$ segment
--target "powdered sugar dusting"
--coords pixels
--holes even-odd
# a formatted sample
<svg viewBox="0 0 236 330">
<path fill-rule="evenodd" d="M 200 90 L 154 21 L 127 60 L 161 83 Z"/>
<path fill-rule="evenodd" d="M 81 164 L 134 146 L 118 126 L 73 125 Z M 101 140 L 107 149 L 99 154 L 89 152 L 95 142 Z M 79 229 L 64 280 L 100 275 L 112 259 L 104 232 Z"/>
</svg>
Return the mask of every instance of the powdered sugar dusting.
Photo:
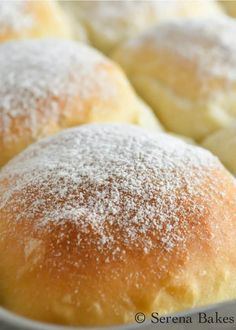
<svg viewBox="0 0 236 330">
<path fill-rule="evenodd" d="M 86 125 L 78 128 L 69 129 L 53 137 L 43 140 L 36 144 L 31 146 L 3 169 L 0 176 L 0 188 L 2 192 L 0 199 L 0 210 L 9 210 L 9 218 L 14 210 L 14 221 L 33 221 L 37 219 L 34 225 L 37 230 L 49 230 L 51 225 L 66 228 L 67 224 L 72 224 L 78 228 L 77 244 L 79 249 L 85 240 L 88 245 L 92 233 L 96 238 L 91 244 L 95 244 L 96 249 L 104 254 L 111 251 L 114 258 L 121 257 L 123 251 L 120 246 L 141 248 L 144 253 L 149 253 L 157 244 L 161 244 L 166 251 L 172 251 L 179 242 L 184 246 L 184 239 L 183 230 L 192 217 L 196 222 L 200 221 L 207 211 L 202 203 L 197 202 L 203 196 L 207 204 L 207 197 L 214 188 L 214 180 L 212 176 L 212 169 L 216 169 L 221 166 L 217 159 L 208 152 L 200 148 L 191 146 L 179 140 L 164 134 L 150 134 L 140 128 L 123 125 Z M 203 189 L 202 182 L 209 176 L 212 184 Z M 10 182 L 9 186 L 3 186 L 6 180 Z M 20 207 L 21 212 L 15 211 Z"/>
<path fill-rule="evenodd" d="M 54 123 L 59 123 L 62 116 L 67 117 L 67 106 L 70 110 L 70 101 L 74 95 L 83 101 L 89 100 L 97 96 L 99 100 L 113 97 L 117 92 L 116 87 L 111 82 L 109 71 L 110 61 L 94 50 L 84 45 L 71 41 L 49 40 L 29 40 L 27 41 L 10 42 L 0 45 L 0 130 L 3 131 L 3 139 L 6 143 L 10 140 L 18 139 L 20 132 L 23 136 L 26 131 L 30 131 L 33 137 L 37 136 L 39 130 L 50 121 Z M 17 126 L 17 122 L 20 122 L 20 126 L 16 130 L 11 128 Z M 9 130 L 12 134 L 7 134 Z M 42 111 L 45 111 L 42 117 Z"/>
<path fill-rule="evenodd" d="M 26 29 L 32 27 L 34 23 L 34 19 L 32 15 L 27 11 L 27 6 L 29 2 L 30 1 L 22 0 L 17 0 L 19 1 L 11 0 L 1 0 L 0 3 L 0 34 L 2 34 L 10 30 L 11 31 L 17 32 L 22 29 Z"/>
<path fill-rule="evenodd" d="M 198 70 L 199 78 L 206 79 L 206 77 L 211 76 L 218 78 L 227 79 L 230 81 L 236 81 L 236 41 L 235 37 L 236 33 L 236 23 L 234 19 L 226 18 L 222 16 L 222 17 L 207 19 L 195 19 L 177 20 L 169 23 L 165 23 L 162 25 L 152 29 L 142 35 L 142 36 L 130 41 L 128 46 L 132 48 L 141 48 L 143 43 L 148 42 L 154 47 L 165 50 L 184 59 L 186 63 L 190 62 L 196 64 Z"/>
<path fill-rule="evenodd" d="M 135 1 L 132 0 L 128 1 L 77 1 L 75 9 L 78 8 L 78 13 L 83 16 L 87 23 L 93 27 L 94 31 L 106 39 L 107 48 L 111 48 L 119 42 L 133 35 L 154 24 L 158 21 L 167 16 L 175 16 L 178 8 L 177 1 L 166 1 L 168 2 L 160 1 Z M 132 15 L 133 19 L 129 20 Z"/>
<path fill-rule="evenodd" d="M 98 38 L 104 38 L 103 42 L 105 43 L 106 50 L 108 51 L 120 42 L 130 38 L 145 30 L 150 26 L 153 26 L 163 21 L 171 20 L 174 18 L 182 16 L 210 16 L 219 14 L 220 12 L 215 1 L 203 0 L 193 1 L 192 4 L 188 4 L 188 1 L 171 0 L 165 1 L 140 1 L 130 0 L 108 1 L 101 0 L 103 1 L 80 1 L 74 2 L 75 6 L 74 11 L 78 10 L 78 14 L 82 16 L 90 27 L 91 26 Z"/>
</svg>

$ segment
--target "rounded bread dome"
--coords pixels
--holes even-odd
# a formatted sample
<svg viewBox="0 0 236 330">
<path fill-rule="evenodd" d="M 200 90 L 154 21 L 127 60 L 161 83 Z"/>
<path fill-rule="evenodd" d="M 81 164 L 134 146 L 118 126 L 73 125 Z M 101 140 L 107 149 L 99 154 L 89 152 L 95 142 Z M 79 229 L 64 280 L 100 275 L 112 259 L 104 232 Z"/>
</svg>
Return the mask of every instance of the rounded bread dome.
<svg viewBox="0 0 236 330">
<path fill-rule="evenodd" d="M 236 187 L 235 180 L 212 154 L 205 150 L 185 143 L 166 134 L 151 134 L 141 128 L 123 125 L 90 124 L 67 130 L 32 145 L 4 167 L 0 173 L 0 232 L 1 305 L 9 310 L 36 320 L 60 324 L 89 326 L 108 325 L 133 322 L 135 313 L 141 310 L 146 314 L 156 310 L 162 314 L 229 299 L 236 298 L 235 276 L 236 272 L 235 240 L 236 228 Z"/>
<path fill-rule="evenodd" d="M 157 1 L 134 1 L 136 0 L 102 1 L 61 1 L 62 4 L 69 13 L 73 14 L 76 18 L 85 28 L 91 44 L 105 53 L 109 54 L 120 44 L 146 30 L 152 26 L 155 26 L 164 21 L 170 21 L 177 18 L 184 17 L 211 17 L 224 15 L 218 3 L 213 0 L 183 1 L 179 0 Z"/>
<path fill-rule="evenodd" d="M 124 74 L 117 65 L 97 51 L 85 45 L 71 41 L 52 39 L 42 40 L 12 41 L 0 45 L 0 165 L 1 166 L 27 146 L 40 138 L 55 133 L 64 128 L 91 122 L 127 122 L 145 126 L 155 129 L 161 129 L 158 121 L 149 108 L 136 95 Z"/>
<path fill-rule="evenodd" d="M 138 92 L 155 110 L 163 124 L 168 130 L 200 140 L 219 128 L 228 126 L 236 116 L 235 108 L 236 102 L 236 21 L 229 18 L 215 18 L 213 19 L 199 19 L 179 20 L 169 23 L 165 23 L 149 30 L 123 45 L 113 54 L 113 58 L 121 64 Z"/>
</svg>

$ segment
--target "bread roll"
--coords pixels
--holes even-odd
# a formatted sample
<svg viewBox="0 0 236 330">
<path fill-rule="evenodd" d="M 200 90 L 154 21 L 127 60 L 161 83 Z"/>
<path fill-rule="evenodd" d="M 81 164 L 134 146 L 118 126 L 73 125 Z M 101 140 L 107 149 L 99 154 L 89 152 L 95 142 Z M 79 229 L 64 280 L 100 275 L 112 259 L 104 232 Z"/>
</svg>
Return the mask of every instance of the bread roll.
<svg viewBox="0 0 236 330">
<path fill-rule="evenodd" d="M 159 129 L 158 121 L 147 106 L 139 100 L 123 73 L 115 64 L 96 51 L 84 45 L 71 41 L 49 40 L 31 40 L 29 41 L 17 41 L 5 43 L 0 46 L 0 166 L 5 163 L 31 143 L 44 136 L 52 134 L 64 128 L 90 122 L 122 122 L 133 123 Z"/>
<path fill-rule="evenodd" d="M 134 314 L 141 311 L 149 316 L 152 311 L 158 311 L 160 315 L 230 299 L 236 298 L 235 278 L 236 274 L 236 187 L 235 180 L 212 154 L 205 150 L 185 143 L 166 134 L 152 134 L 140 128 L 128 125 L 90 124 L 67 130 L 32 145 L 4 167 L 0 173 L 0 249 L 1 305 L 14 312 L 36 320 L 64 325 L 87 326 L 110 325 L 134 322 Z"/>
<path fill-rule="evenodd" d="M 202 145 L 206 148 L 213 152 L 231 172 L 235 175 L 236 175 L 236 125 L 233 125 L 233 126 L 221 129 L 211 134 L 203 141 Z"/>
<path fill-rule="evenodd" d="M 236 116 L 236 21 L 229 18 L 201 19 L 177 20 L 171 23 L 164 23 L 131 40 L 122 46 L 114 53 L 113 58 L 122 65 L 139 93 L 152 107 L 156 112 L 164 125 L 169 130 L 199 140 L 219 128 L 228 126 Z"/>
<path fill-rule="evenodd" d="M 66 17 L 55 1 L 51 0 L 41 0 L 37 1 L 29 0 L 0 0 L 0 42 L 15 39 L 35 38 L 46 37 L 71 37 L 71 33 L 69 23 Z"/>
<path fill-rule="evenodd" d="M 214 0 L 196 0 L 192 1 L 184 0 L 152 1 L 137 1 L 133 0 L 117 1 L 102 1 L 61 1 L 61 4 L 71 13 L 76 17 L 77 21 L 82 23 L 87 31 L 88 38 L 95 47 L 108 54 L 119 44 L 145 30 L 151 26 L 153 26 L 163 21 L 171 20 L 177 17 L 200 16 L 204 16 L 208 17 L 222 15 L 223 13 L 221 9 Z"/>
</svg>

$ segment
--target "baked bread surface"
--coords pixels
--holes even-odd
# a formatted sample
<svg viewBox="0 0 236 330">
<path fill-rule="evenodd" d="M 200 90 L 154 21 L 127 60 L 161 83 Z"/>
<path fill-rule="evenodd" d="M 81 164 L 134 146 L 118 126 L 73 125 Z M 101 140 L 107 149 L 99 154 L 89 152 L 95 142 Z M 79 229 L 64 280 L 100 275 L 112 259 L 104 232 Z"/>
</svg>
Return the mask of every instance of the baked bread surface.
<svg viewBox="0 0 236 330">
<path fill-rule="evenodd" d="M 14 312 L 36 320 L 60 324 L 89 326 L 110 325 L 134 322 L 135 313 L 141 311 L 148 314 L 154 311 L 164 314 L 236 298 L 236 252 L 236 189 L 235 180 L 212 154 L 198 147 L 192 146 L 165 134 L 151 134 L 141 128 L 123 125 L 109 125 L 93 124 L 67 130 L 31 146 L 4 167 L 0 173 L 0 271 L 1 305 Z"/>
<path fill-rule="evenodd" d="M 53 134 L 65 128 L 91 122 L 126 122 L 145 126 L 150 129 L 161 129 L 158 121 L 148 106 L 138 98 L 121 69 L 113 62 L 94 49 L 78 42 L 54 39 L 42 40 L 13 41 L 0 44 L 0 166 L 5 164 L 10 159 L 30 144 L 45 136 Z"/>
<path fill-rule="evenodd" d="M 151 105 L 166 128 L 171 131 L 191 137 L 199 141 L 215 130 L 230 125 L 236 116 L 236 39 L 236 22 L 230 18 L 217 18 L 213 19 L 197 19 L 181 20 L 169 23 L 164 23 L 127 42 L 114 52 L 113 58 L 121 64 L 127 73 L 139 94 Z"/>
</svg>

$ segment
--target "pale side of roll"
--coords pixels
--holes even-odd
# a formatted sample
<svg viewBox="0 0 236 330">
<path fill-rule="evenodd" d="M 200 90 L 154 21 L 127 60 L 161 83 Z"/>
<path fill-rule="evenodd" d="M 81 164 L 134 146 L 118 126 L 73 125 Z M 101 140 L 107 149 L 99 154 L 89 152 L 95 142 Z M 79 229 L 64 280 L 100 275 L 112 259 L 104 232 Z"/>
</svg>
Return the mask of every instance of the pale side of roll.
<svg viewBox="0 0 236 330">
<path fill-rule="evenodd" d="M 235 175 L 236 175 L 236 126 L 234 125 L 232 126 L 227 128 L 221 129 L 208 136 L 207 137 L 207 138 L 203 140 L 202 145 L 204 147 L 208 149 L 215 154 L 230 171 Z"/>
<path fill-rule="evenodd" d="M 169 130 L 198 140 L 202 139 L 210 133 L 222 127 L 229 126 L 236 116 L 236 21 L 230 18 L 219 18 L 215 19 L 201 19 L 177 20 L 171 23 L 164 23 L 148 31 L 129 41 L 122 46 L 113 54 L 113 58 L 121 64 L 138 92 L 143 98 L 155 110 L 165 127 Z"/>
<path fill-rule="evenodd" d="M 79 1 L 69 0 L 61 0 L 57 1 L 62 8 L 64 12 L 67 16 L 69 20 L 71 28 L 72 34 L 73 39 L 76 40 L 83 42 L 87 44 L 91 44 L 88 38 L 88 35 L 87 30 L 85 26 L 81 20 L 79 20 L 76 14 L 77 10 L 76 9 L 77 5 L 75 4 Z"/>
<path fill-rule="evenodd" d="M 78 23 L 84 26 L 91 44 L 105 53 L 109 53 L 122 42 L 131 38 L 150 27 L 165 21 L 173 20 L 177 17 L 205 17 L 220 16 L 224 14 L 216 1 L 203 0 L 191 1 L 186 0 L 150 1 L 133 1 L 135 0 L 107 1 L 102 0 L 100 1 L 61 1 L 62 6 L 77 19 Z"/>
<path fill-rule="evenodd" d="M 135 314 L 140 310 L 147 315 L 156 310 L 161 315 L 236 298 L 236 239 L 236 181 L 210 152 L 198 147 L 192 146 L 166 134 L 152 134 L 138 127 L 127 125 L 90 124 L 67 130 L 32 145 L 4 167 L 0 173 L 0 263 L 1 305 L 18 314 L 40 321 L 66 325 L 85 326 L 114 325 L 133 322 Z"/>
<path fill-rule="evenodd" d="M 0 42 L 15 39 L 37 38 L 48 37 L 70 38 L 72 34 L 69 20 L 55 0 L 40 0 L 36 1 L 28 0 L 0 0 Z"/>
<path fill-rule="evenodd" d="M 31 143 L 43 137 L 57 132 L 65 128 L 91 122 L 115 122 L 134 123 L 152 129 L 160 130 L 161 126 L 149 107 L 138 98 L 123 72 L 117 65 L 96 50 L 82 44 L 71 41 L 53 40 L 47 40 L 13 41 L 0 45 L 0 163 L 1 166 Z"/>
</svg>

